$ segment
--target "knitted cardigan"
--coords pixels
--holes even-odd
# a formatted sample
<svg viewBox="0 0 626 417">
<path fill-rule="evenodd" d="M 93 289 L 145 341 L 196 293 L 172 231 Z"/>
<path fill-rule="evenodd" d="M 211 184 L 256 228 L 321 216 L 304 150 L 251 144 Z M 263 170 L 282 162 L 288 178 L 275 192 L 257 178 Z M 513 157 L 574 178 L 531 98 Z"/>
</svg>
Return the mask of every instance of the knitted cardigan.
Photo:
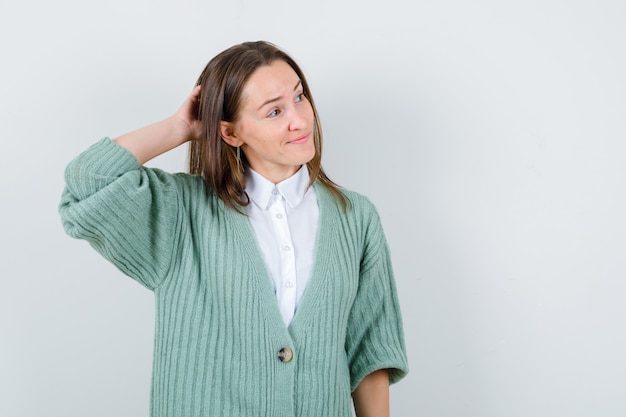
<svg viewBox="0 0 626 417">
<path fill-rule="evenodd" d="M 151 417 L 219 416 L 249 417 L 349 417 L 351 413 L 351 393 L 365 376 L 378 369 L 389 368 L 390 384 L 399 380 L 408 372 L 401 318 L 387 244 L 374 206 L 363 196 L 344 190 L 352 206 L 346 213 L 325 188 L 316 183 L 320 216 L 314 268 L 300 305 L 289 327 L 284 326 L 270 279 L 247 217 L 225 206 L 217 196 L 207 191 L 201 177 L 187 174 L 173 174 L 140 166 L 132 154 L 105 137 L 71 162 L 66 170 L 66 185 L 59 208 L 65 230 L 72 237 L 84 239 L 123 272 L 154 292 L 156 300 L 156 315 L 151 402 Z M 292 350 L 292 359 L 278 358 L 283 347 Z"/>
</svg>

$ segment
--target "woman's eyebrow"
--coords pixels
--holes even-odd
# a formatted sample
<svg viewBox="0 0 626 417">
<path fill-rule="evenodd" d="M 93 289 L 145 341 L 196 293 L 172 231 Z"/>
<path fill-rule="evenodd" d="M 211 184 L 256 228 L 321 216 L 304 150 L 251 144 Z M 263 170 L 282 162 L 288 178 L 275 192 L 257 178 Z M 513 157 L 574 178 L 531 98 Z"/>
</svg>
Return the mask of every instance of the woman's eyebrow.
<svg viewBox="0 0 626 417">
<path fill-rule="evenodd" d="M 277 101 L 281 99 L 282 97 L 283 96 L 278 96 L 280 97 L 273 98 L 266 101 L 261 104 L 258 109 L 259 110 L 265 106 L 266 105 Z M 302 83 L 300 79 L 299 79 L 293 90 L 296 91 L 301 84 Z"/>
</svg>

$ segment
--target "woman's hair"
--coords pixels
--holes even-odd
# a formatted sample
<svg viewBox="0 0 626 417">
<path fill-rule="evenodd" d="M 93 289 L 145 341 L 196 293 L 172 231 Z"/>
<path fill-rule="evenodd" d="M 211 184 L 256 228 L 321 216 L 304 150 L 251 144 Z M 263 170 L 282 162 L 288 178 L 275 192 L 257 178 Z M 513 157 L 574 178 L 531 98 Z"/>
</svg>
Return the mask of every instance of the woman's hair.
<svg viewBox="0 0 626 417">
<path fill-rule="evenodd" d="M 202 123 L 202 135 L 200 139 L 191 142 L 189 157 L 189 173 L 201 175 L 204 180 L 206 187 L 218 195 L 228 207 L 240 211 L 241 207 L 249 204 L 249 199 L 245 192 L 245 170 L 248 164 L 244 154 L 239 161 L 236 147 L 229 146 L 220 136 L 220 121 L 234 122 L 237 120 L 241 106 L 242 91 L 250 76 L 260 67 L 272 64 L 274 61 L 281 60 L 289 64 L 301 80 L 304 94 L 312 106 L 314 117 L 314 133 L 315 156 L 307 164 L 310 176 L 309 188 L 316 180 L 328 189 L 345 210 L 349 205 L 349 201 L 336 184 L 327 177 L 321 166 L 322 144 L 322 132 L 319 118 L 309 86 L 302 71 L 293 59 L 274 45 L 265 41 L 247 42 L 233 46 L 214 57 L 207 65 L 196 83 L 202 87 L 199 99 L 198 118 Z"/>
</svg>

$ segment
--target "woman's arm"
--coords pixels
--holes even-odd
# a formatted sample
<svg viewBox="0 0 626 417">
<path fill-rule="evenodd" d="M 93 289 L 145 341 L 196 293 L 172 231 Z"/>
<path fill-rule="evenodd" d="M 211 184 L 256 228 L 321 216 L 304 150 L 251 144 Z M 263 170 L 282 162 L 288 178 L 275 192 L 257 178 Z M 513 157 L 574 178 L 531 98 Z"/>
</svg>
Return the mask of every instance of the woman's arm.
<svg viewBox="0 0 626 417">
<path fill-rule="evenodd" d="M 153 158 L 174 148 L 190 140 L 197 139 L 201 132 L 201 124 L 196 118 L 200 86 L 197 86 L 186 99 L 178 111 L 173 115 L 163 120 L 117 137 L 113 141 L 125 148 L 133 154 L 141 165 Z"/>
<path fill-rule="evenodd" d="M 387 369 L 383 369 L 374 372 L 368 375 L 362 380 L 353 393 L 353 398 L 356 415 L 358 417 L 389 417 L 389 374 Z"/>
<path fill-rule="evenodd" d="M 195 118 L 199 86 L 191 92 L 177 112 L 165 120 L 121 136 L 116 139 L 117 145 L 106 138 L 93 145 L 69 163 L 65 173 L 66 184 L 59 209 L 64 228 L 70 236 L 86 240 L 118 268 L 150 289 L 154 289 L 162 283 L 171 267 L 179 240 L 185 234 L 177 232 L 181 224 L 180 206 L 183 202 L 178 191 L 184 184 L 175 177 L 158 170 L 138 169 L 140 164 L 189 140 L 199 138 L 200 124 Z"/>
</svg>

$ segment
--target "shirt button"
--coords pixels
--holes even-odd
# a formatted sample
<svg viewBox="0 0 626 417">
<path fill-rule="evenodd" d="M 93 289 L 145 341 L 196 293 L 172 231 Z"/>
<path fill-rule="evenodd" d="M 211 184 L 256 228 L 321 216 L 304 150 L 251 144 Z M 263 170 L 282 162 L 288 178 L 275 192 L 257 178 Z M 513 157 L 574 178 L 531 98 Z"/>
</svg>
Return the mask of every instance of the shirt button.
<svg viewBox="0 0 626 417">
<path fill-rule="evenodd" d="M 285 285 L 288 288 L 292 288 L 294 285 L 293 281 L 287 281 Z"/>
<path fill-rule="evenodd" d="M 283 247 L 284 252 L 285 251 L 288 251 L 292 248 L 288 245 L 287 245 Z"/>
<path fill-rule="evenodd" d="M 280 192 L 276 189 L 273 189 L 272 192 L 272 194 L 276 195 Z"/>
<path fill-rule="evenodd" d="M 280 213 L 277 213 L 275 217 L 279 219 L 282 219 L 283 217 L 284 216 Z"/>
<path fill-rule="evenodd" d="M 279 360 L 286 363 L 291 361 L 293 357 L 293 353 L 291 349 L 287 347 L 283 347 L 278 353 L 278 356 Z"/>
</svg>

